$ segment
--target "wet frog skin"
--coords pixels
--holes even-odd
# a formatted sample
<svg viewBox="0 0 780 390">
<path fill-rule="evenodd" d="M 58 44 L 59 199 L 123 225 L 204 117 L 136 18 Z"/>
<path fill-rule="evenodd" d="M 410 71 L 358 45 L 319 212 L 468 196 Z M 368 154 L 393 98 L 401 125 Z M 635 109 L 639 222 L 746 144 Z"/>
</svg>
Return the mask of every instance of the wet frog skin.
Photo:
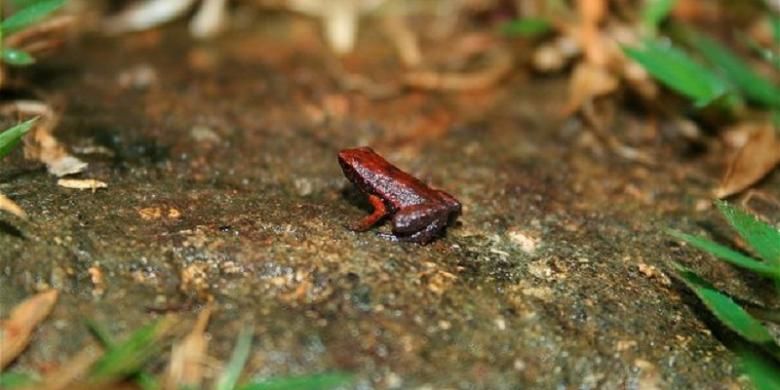
<svg viewBox="0 0 780 390">
<path fill-rule="evenodd" d="M 391 164 L 368 147 L 341 150 L 338 154 L 338 161 L 346 177 L 362 192 L 368 195 L 368 199 L 375 211 L 350 227 L 353 231 L 366 231 L 386 217 L 391 216 L 392 234 L 380 234 L 382 237 L 398 241 L 405 241 L 426 244 L 440 236 L 446 229 L 461 213 L 461 203 L 451 195 L 443 191 L 431 188 L 421 181 Z"/>
</svg>

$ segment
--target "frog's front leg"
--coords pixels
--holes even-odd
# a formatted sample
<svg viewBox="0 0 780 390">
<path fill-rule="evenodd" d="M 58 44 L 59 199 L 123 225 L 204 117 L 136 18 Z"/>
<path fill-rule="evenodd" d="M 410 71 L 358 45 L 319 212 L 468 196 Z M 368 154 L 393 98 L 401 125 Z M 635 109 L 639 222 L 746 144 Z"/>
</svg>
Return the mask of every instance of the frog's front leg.
<svg viewBox="0 0 780 390">
<path fill-rule="evenodd" d="M 386 206 L 382 199 L 375 195 L 371 194 L 368 197 L 369 202 L 374 208 L 373 212 L 356 223 L 349 226 L 349 229 L 359 232 L 367 231 L 378 222 L 387 215 L 388 211 Z"/>
</svg>

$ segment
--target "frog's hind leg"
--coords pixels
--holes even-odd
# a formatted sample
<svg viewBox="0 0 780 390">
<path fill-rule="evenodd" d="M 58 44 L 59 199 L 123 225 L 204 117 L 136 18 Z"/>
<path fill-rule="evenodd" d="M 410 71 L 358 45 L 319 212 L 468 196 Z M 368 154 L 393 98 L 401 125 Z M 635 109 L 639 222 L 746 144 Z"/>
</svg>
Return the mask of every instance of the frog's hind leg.
<svg viewBox="0 0 780 390">
<path fill-rule="evenodd" d="M 369 230 L 372 227 L 386 216 L 388 212 L 385 204 L 377 195 L 369 195 L 368 199 L 370 203 L 374 208 L 373 212 L 356 223 L 349 226 L 350 230 L 361 232 Z"/>
<path fill-rule="evenodd" d="M 392 235 L 395 240 L 425 243 L 432 241 L 446 225 L 448 210 L 440 206 L 436 206 L 429 204 L 421 204 L 419 205 L 411 206 L 398 211 L 394 216 L 392 222 Z"/>
<path fill-rule="evenodd" d="M 413 234 L 424 229 L 434 221 L 442 218 L 442 214 L 445 210 L 438 206 L 430 204 L 420 204 L 409 206 L 397 211 L 393 216 L 392 221 L 392 231 L 394 234 L 404 236 Z"/>
<path fill-rule="evenodd" d="M 426 226 L 421 230 L 415 232 L 409 235 L 400 235 L 396 233 L 376 233 L 379 237 L 393 241 L 409 242 L 413 242 L 421 244 L 427 244 L 439 237 L 444 227 L 442 219 L 434 219 Z"/>
</svg>

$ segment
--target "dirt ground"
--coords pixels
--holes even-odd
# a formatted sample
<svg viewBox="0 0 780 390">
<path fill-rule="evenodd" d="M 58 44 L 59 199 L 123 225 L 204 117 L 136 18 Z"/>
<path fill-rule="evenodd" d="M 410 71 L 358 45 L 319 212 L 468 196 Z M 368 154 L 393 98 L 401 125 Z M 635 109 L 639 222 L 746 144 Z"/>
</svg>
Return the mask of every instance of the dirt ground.
<svg viewBox="0 0 780 390">
<path fill-rule="evenodd" d="M 3 312 L 31 293 L 51 286 L 62 290 L 60 302 L 15 367 L 45 371 L 64 362 L 92 340 L 83 322 L 93 318 L 119 336 L 169 311 L 189 323 L 210 296 L 218 306 L 210 326 L 210 356 L 226 361 L 240 328 L 252 326 L 256 336 L 248 371 L 259 377 L 338 370 L 356 374 L 356 388 L 487 389 L 548 388 L 738 388 L 744 386 L 730 353 L 708 328 L 713 322 L 689 292 L 667 272 L 672 260 L 687 264 L 741 298 L 759 301 L 762 281 L 750 279 L 690 248 L 682 247 L 663 233 L 669 226 L 693 233 L 714 232 L 728 238 L 729 231 L 708 201 L 722 169 L 722 151 L 716 142 L 692 143 L 677 137 L 663 122 L 654 133 L 647 114 L 638 109 L 618 113 L 615 131 L 622 140 L 651 154 L 659 163 L 652 167 L 627 161 L 602 148 L 578 120 L 561 117 L 567 80 L 530 74 L 520 66 L 499 88 L 469 93 L 434 93 L 409 90 L 379 99 L 341 88 L 315 24 L 279 16 L 263 25 L 238 29 L 211 43 L 192 43 L 183 25 L 117 38 L 88 36 L 59 55 L 30 70 L 31 83 L 63 112 L 57 135 L 91 165 L 81 177 L 105 181 L 109 187 L 94 192 L 61 188 L 44 169 L 22 160 L 20 152 L 0 168 L 0 189 L 30 213 L 28 222 L 2 216 L 0 239 L 0 304 Z M 458 197 L 465 213 L 443 238 L 427 246 L 389 242 L 371 232 L 353 233 L 344 227 L 370 210 L 343 176 L 335 158 L 338 149 L 368 144 L 402 168 Z M 390 46 L 369 32 L 344 64 L 381 81 L 397 79 L 399 67 Z M 776 172 L 756 188 L 780 197 L 780 176 Z"/>
</svg>

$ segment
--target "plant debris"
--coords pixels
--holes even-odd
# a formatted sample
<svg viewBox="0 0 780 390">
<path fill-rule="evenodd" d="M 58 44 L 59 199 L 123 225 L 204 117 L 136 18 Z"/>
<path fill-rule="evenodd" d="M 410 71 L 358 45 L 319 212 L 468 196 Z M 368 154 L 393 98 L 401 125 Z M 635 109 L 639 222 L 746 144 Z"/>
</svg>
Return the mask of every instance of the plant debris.
<svg viewBox="0 0 780 390">
<path fill-rule="evenodd" d="M 0 192 L 0 210 L 8 212 L 20 218 L 25 219 L 27 218 L 27 215 L 23 209 L 12 200 Z"/>
<path fill-rule="evenodd" d="M 98 180 L 92 179 L 60 179 L 57 181 L 57 185 L 65 188 L 76 189 L 91 189 L 93 193 L 97 191 L 97 189 L 104 189 L 108 187 L 107 183 Z"/>
<path fill-rule="evenodd" d="M 58 298 L 59 292 L 54 289 L 39 293 L 17 305 L 11 312 L 8 318 L 0 323 L 0 369 L 4 368 L 15 359 L 26 347 L 29 343 L 33 331 L 37 326 L 41 322 L 51 313 Z"/>
<path fill-rule="evenodd" d="M 780 162 L 780 136 L 769 122 L 761 123 L 748 122 L 738 125 L 735 131 L 746 135 L 746 141 L 731 159 L 719 186 L 714 191 L 715 196 L 720 199 L 725 198 L 743 191 L 751 186 L 771 172 Z"/>
<path fill-rule="evenodd" d="M 69 154 L 64 146 L 54 137 L 53 132 L 59 121 L 59 117 L 49 105 L 39 101 L 17 100 L 0 107 L 0 112 L 9 115 L 13 113 L 38 116 L 41 118 L 34 126 L 30 132 L 24 139 L 24 153 L 26 158 L 39 161 L 45 164 L 49 172 L 58 177 L 79 173 L 86 169 L 87 163 Z"/>
<path fill-rule="evenodd" d="M 209 321 L 213 307 L 210 303 L 200 312 L 194 326 L 189 334 L 179 343 L 173 346 L 167 373 L 165 384 L 165 389 L 177 389 L 182 387 L 195 388 L 200 388 L 203 376 L 203 368 L 205 363 L 208 340 L 205 336 L 205 331 Z"/>
</svg>

